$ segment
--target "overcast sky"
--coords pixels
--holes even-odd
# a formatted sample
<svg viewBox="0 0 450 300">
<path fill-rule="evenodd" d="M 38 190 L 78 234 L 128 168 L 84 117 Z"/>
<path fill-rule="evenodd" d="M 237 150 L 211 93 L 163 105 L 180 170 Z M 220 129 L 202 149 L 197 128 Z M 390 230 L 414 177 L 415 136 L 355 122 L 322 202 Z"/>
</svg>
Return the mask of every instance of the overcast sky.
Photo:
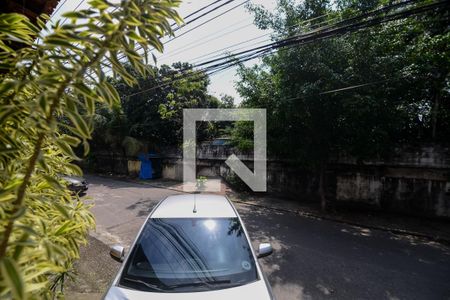
<svg viewBox="0 0 450 300">
<path fill-rule="evenodd" d="M 225 48 L 232 52 L 236 49 L 242 50 L 264 44 L 270 37 L 270 32 L 260 30 L 253 25 L 253 17 L 245 8 L 245 4 L 238 7 L 206 24 L 201 26 L 166 44 L 164 54 L 155 53 L 158 58 L 158 64 L 170 64 L 179 61 L 194 63 L 224 52 L 225 50 L 217 52 L 216 51 Z M 232 68 L 216 74 L 211 75 L 211 84 L 209 88 L 212 94 L 218 97 L 222 94 L 227 94 L 235 97 L 236 103 L 240 103 L 240 98 L 234 87 L 234 81 L 236 81 L 236 68 Z M 88 0 L 83 1 L 79 6 L 81 0 L 61 0 L 51 19 L 55 21 L 61 18 L 61 14 L 68 11 L 72 11 L 79 5 L 78 9 L 83 9 L 88 7 Z M 207 20 L 226 11 L 243 2 L 245 0 L 237 0 L 228 4 L 208 15 L 177 31 L 175 36 L 180 35 Z M 207 5 L 213 2 L 213 0 L 187 0 L 182 2 L 178 12 L 182 16 L 186 16 L 202 7 Z M 275 1 L 271 0 L 253 0 L 252 3 L 262 4 L 269 9 L 275 8 Z M 250 65 L 258 62 L 256 59 L 245 64 Z M 209 10 L 213 7 L 220 5 L 220 3 L 201 12 L 200 14 Z M 229 47 L 238 43 L 244 43 L 230 48 Z M 216 52 L 209 56 L 211 52 Z"/>
</svg>

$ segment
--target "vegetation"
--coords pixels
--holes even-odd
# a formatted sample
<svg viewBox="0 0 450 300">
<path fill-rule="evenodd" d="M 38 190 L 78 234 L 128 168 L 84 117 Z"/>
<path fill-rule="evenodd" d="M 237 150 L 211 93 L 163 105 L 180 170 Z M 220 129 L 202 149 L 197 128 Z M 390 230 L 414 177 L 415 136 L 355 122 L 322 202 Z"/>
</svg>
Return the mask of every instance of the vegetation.
<svg viewBox="0 0 450 300">
<path fill-rule="evenodd" d="M 148 52 L 153 48 L 162 52 L 161 37 L 172 33 L 169 21 L 182 22 L 175 10 L 179 1 L 128 0 L 116 5 L 104 0 L 91 0 L 89 9 L 65 14 L 71 22 L 54 24 L 49 32 L 44 31 L 46 18 L 39 19 L 37 25 L 30 23 L 26 17 L 16 14 L 0 14 L 0 232 L 0 299 L 49 298 L 61 295 L 63 281 L 70 273 L 74 259 L 78 258 L 80 245 L 85 243 L 87 231 L 94 226 L 94 220 L 85 203 L 75 195 L 71 195 L 60 178 L 60 174 L 80 174 L 81 170 L 72 162 L 78 159 L 72 148 L 80 145 L 84 146 L 85 154 L 89 151 L 88 140 L 91 136 L 96 103 L 106 104 L 112 107 L 120 103 L 119 93 L 107 80 L 104 72 L 106 64 L 111 67 L 115 75 L 131 86 L 138 82 L 119 61 L 119 57 L 125 56 L 135 70 L 143 76 L 152 72 L 147 63 Z M 136 52 L 137 44 L 144 48 L 146 54 L 142 56 Z"/>
<path fill-rule="evenodd" d="M 202 72 L 193 70 L 191 65 L 184 63 L 174 63 L 172 67 L 164 65 L 159 68 L 151 67 L 152 73 L 146 76 L 140 75 L 137 71 L 129 70 L 130 74 L 137 80 L 138 85 L 130 86 L 122 79 L 117 80 L 111 79 L 111 83 L 120 94 L 120 104 L 111 108 L 101 106 L 97 108 L 94 125 L 94 137 L 92 147 L 94 151 L 103 150 L 124 151 L 126 155 L 137 155 L 139 151 L 149 150 L 158 151 L 162 148 L 171 146 L 175 147 L 181 145 L 182 141 L 183 108 L 210 108 L 233 107 L 233 98 L 226 95 L 220 100 L 208 93 L 207 89 L 209 82 L 208 76 Z M 220 134 L 223 124 L 211 123 L 199 124 L 198 135 L 200 140 L 208 139 Z M 127 151 L 131 148 L 135 151 Z"/>
<path fill-rule="evenodd" d="M 243 98 L 242 106 L 267 108 L 269 156 L 294 160 L 317 174 L 318 191 L 323 207 L 327 206 L 323 188 L 324 172 L 330 159 L 342 154 L 354 156 L 360 160 L 370 157 L 386 157 L 395 146 L 403 144 L 448 143 L 450 134 L 450 103 L 449 98 L 450 38 L 447 9 L 416 17 L 383 24 L 354 33 L 318 41 L 303 46 L 277 50 L 276 54 L 264 58 L 261 65 L 247 68 L 241 66 L 238 90 Z M 279 0 L 276 12 L 269 12 L 258 6 L 251 6 L 257 27 L 274 29 L 274 39 L 279 40 L 326 25 L 337 20 L 375 9 L 389 1 L 307 0 L 298 2 L 285 0 Z M 242 123 L 233 130 L 234 143 L 247 148 L 252 132 L 248 125 Z"/>
</svg>

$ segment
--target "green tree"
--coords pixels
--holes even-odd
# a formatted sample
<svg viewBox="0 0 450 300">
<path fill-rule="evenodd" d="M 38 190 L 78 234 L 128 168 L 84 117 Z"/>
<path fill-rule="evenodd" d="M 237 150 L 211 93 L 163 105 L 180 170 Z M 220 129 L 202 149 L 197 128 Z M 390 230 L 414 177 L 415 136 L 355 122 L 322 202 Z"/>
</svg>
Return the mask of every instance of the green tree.
<svg viewBox="0 0 450 300">
<path fill-rule="evenodd" d="M 171 34 L 170 19 L 182 22 L 174 8 L 178 5 L 178 1 L 165 1 L 131 0 L 113 4 L 105 0 L 91 0 L 89 9 L 64 14 L 71 21 L 64 24 L 57 22 L 48 33 L 43 30 L 45 19 L 39 19 L 37 28 L 26 17 L 16 14 L 0 14 L 0 126 L 0 297 L 17 299 L 32 298 L 51 298 L 72 268 L 73 261 L 79 257 L 79 246 L 87 241 L 85 236 L 94 223 L 93 217 L 83 200 L 70 194 L 63 181 L 58 178 L 62 174 L 80 174 L 81 170 L 72 162 L 78 159 L 72 148 L 82 144 L 87 153 L 91 133 L 96 102 L 112 105 L 120 103 L 119 95 L 112 85 L 107 82 L 103 65 L 109 64 L 116 75 L 132 86 L 136 81 L 120 62 L 118 58 L 124 55 L 142 75 L 149 73 L 145 60 L 148 55 L 141 56 L 135 51 L 138 44 L 148 53 L 151 47 L 159 51 L 164 50 L 160 39 L 167 34 Z M 12 44 L 16 49 L 19 42 L 22 48 L 14 51 Z"/>
<path fill-rule="evenodd" d="M 437 142 L 448 143 L 448 130 L 442 127 L 448 123 L 448 104 L 446 110 L 442 104 L 448 102 L 449 33 L 444 21 L 447 9 L 362 30 L 358 32 L 315 42 L 306 45 L 279 50 L 273 55 L 264 58 L 262 65 L 249 68 L 241 67 L 238 90 L 243 98 L 242 106 L 267 108 L 269 155 L 293 160 L 317 174 L 317 189 L 323 208 L 327 203 L 324 188 L 324 173 L 330 160 L 342 154 L 351 155 L 360 160 L 370 157 L 386 157 L 398 144 L 416 142 L 427 142 L 430 135 Z M 281 39 L 377 8 L 385 2 L 376 0 L 358 1 L 342 1 L 308 0 L 299 3 L 292 1 L 280 0 L 275 12 L 269 12 L 255 5 L 249 8 L 255 13 L 255 23 L 262 28 L 273 28 L 275 39 Z M 237 128 L 234 133 L 236 142 L 245 145 L 249 130 Z"/>
<path fill-rule="evenodd" d="M 114 109 L 98 109 L 98 123 L 95 127 L 94 133 L 108 140 L 97 146 L 96 150 L 105 149 L 112 144 L 107 141 L 113 141 L 117 145 L 127 137 L 132 137 L 147 145 L 152 149 L 157 149 L 168 146 L 180 146 L 182 141 L 183 108 L 216 108 L 221 106 L 221 102 L 208 93 L 209 78 L 205 74 L 193 70 L 191 65 L 184 63 L 174 63 L 172 67 L 164 65 L 159 68 L 151 67 L 152 72 L 143 77 L 135 71 L 129 71 L 139 84 L 129 87 L 123 79 L 112 81 L 112 85 L 118 90 L 121 100 L 121 106 Z M 199 139 L 204 139 L 216 133 L 216 126 L 208 126 L 208 124 L 201 124 L 199 130 Z"/>
<path fill-rule="evenodd" d="M 235 99 L 231 96 L 230 95 L 222 94 L 220 100 L 220 107 L 223 108 L 234 108 L 235 106 L 235 102 L 234 104 Z"/>
</svg>

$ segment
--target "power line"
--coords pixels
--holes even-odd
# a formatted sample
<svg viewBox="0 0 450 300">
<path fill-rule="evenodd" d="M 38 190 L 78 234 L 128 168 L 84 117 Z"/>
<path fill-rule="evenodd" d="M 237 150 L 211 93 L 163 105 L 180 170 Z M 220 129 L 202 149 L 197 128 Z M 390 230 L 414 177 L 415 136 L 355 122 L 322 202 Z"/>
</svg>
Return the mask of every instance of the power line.
<svg viewBox="0 0 450 300">
<path fill-rule="evenodd" d="M 81 0 L 78 4 L 74 9 L 73 11 L 75 11 L 83 4 L 85 0 Z M 66 18 L 62 21 L 61 26 L 66 22 L 68 18 Z"/>
<path fill-rule="evenodd" d="M 351 90 L 356 89 L 363 87 L 370 86 L 381 83 L 388 82 L 393 80 L 397 80 L 406 77 L 404 76 L 400 76 L 396 77 L 393 77 L 382 80 L 373 81 L 364 83 L 362 84 L 349 86 L 342 88 L 331 90 L 330 90 L 312 95 L 313 96 L 318 96 L 326 94 L 335 93 L 343 91 Z M 298 96 L 294 97 L 281 99 L 286 102 L 294 100 L 303 99 L 306 97 L 304 96 Z"/>
<path fill-rule="evenodd" d="M 290 26 L 287 27 L 289 28 L 295 28 L 307 23 L 327 16 L 334 13 L 335 12 L 329 12 L 322 15 L 306 20 L 304 20 L 297 24 L 294 24 Z M 229 46 L 204 55 L 194 58 L 195 59 L 201 58 L 204 56 L 210 56 L 210 54 L 216 53 L 230 48 L 234 46 L 246 43 L 260 38 L 271 34 L 272 33 L 268 33 L 256 38 L 254 38 L 250 40 L 243 42 L 235 44 L 233 46 Z M 219 38 L 228 34 L 236 31 L 247 26 L 242 27 L 230 32 L 216 38 L 213 38 L 208 40 L 203 43 L 199 44 L 199 45 L 188 48 L 189 49 L 190 49 L 203 45 L 212 40 Z M 169 56 L 164 55 L 164 54 L 160 56 L 160 58 L 165 59 L 172 57 L 176 53 L 180 53 L 182 49 L 186 49 L 186 47 L 182 47 L 184 48 L 179 49 L 174 52 L 168 52 L 172 54 Z M 317 23 L 314 24 L 314 26 L 319 26 L 320 24 L 327 23 L 333 20 L 337 19 L 337 17 L 334 17 L 334 18 Z M 270 39 L 267 40 L 252 44 L 252 45 L 261 44 L 259 43 L 270 41 Z M 234 50 L 243 49 L 246 47 L 243 47 L 239 48 Z M 222 54 L 217 54 L 219 55 L 212 56 L 215 57 L 219 56 Z M 187 44 L 189 45 L 195 43 L 194 41 L 193 43 Z M 244 4 L 245 3 L 241 3 L 240 5 Z M 251 24 L 247 25 L 250 26 Z M 233 24 L 234 25 L 237 23 Z"/>
<path fill-rule="evenodd" d="M 182 25 L 180 28 L 184 27 L 190 24 L 203 17 L 216 10 L 236 0 L 229 0 L 224 3 L 216 7 L 211 10 L 206 12 L 190 21 Z M 212 5 L 221 1 L 215 1 L 215 2 L 200 9 L 195 12 L 189 15 L 185 17 L 188 18 L 193 15 L 194 15 Z"/>
<path fill-rule="evenodd" d="M 52 16 L 54 16 L 65 4 L 68 0 L 63 0 L 65 1 L 61 2 L 59 6 L 52 12 Z"/>
<path fill-rule="evenodd" d="M 229 0 L 212 9 L 189 21 L 185 23 L 181 26 L 177 28 L 176 28 L 172 31 L 174 32 L 183 28 L 203 17 L 215 11 L 228 4 L 236 0 Z M 186 19 L 193 15 L 194 15 L 216 3 L 221 1 L 216 1 L 206 6 L 201 8 L 185 17 L 184 19 Z M 175 36 L 175 37 L 163 43 L 164 44 L 168 43 L 173 40 L 179 37 L 180 36 Z M 142 49 L 142 45 L 139 45 L 134 51 L 138 51 Z M 126 57 L 126 55 L 124 55 L 117 59 L 120 60 Z M 175 23 L 170 26 L 172 27 L 178 25 Z M 192 29 L 182 34 L 183 35 L 190 31 L 192 31 Z M 197 27 L 198 27 L 202 25 L 198 25 Z"/>
<path fill-rule="evenodd" d="M 382 24 L 388 22 L 405 18 L 432 10 L 446 5 L 447 1 L 440 1 L 434 3 L 411 9 L 394 13 L 385 17 L 386 18 L 381 17 L 373 18 L 372 20 L 364 21 L 355 24 L 351 24 L 347 28 L 343 27 L 335 29 L 321 36 L 316 36 L 317 40 L 325 39 L 335 37 L 329 33 L 337 32 L 335 36 L 339 36 L 348 33 L 354 32 L 374 26 Z M 281 45 L 277 45 L 271 49 L 263 49 L 258 51 L 261 57 L 271 53 L 270 52 L 276 49 L 285 50 L 296 46 L 308 44 L 316 40 L 307 39 L 302 41 L 297 41 L 300 43 L 296 43 Z M 384 8 L 373 12 L 384 11 L 386 9 Z M 342 29 L 348 29 L 343 32 L 338 32 Z M 242 62 L 249 60 L 247 59 L 243 59 Z M 404 1 L 407 2 L 413 2 L 411 1 Z"/>
<path fill-rule="evenodd" d="M 237 5 L 236 5 L 229 9 L 207 20 L 200 24 L 177 36 L 176 36 L 163 44 L 166 44 L 188 33 L 210 22 L 216 19 L 233 10 L 237 8 L 250 1 L 251 0 L 246 0 L 241 3 Z"/>
<path fill-rule="evenodd" d="M 263 37 L 267 36 L 267 34 L 263 34 L 265 35 L 258 36 L 254 38 L 236 43 L 230 46 L 225 47 L 206 54 L 198 56 L 192 59 L 192 61 L 196 62 L 197 61 L 203 61 L 198 59 L 204 58 L 203 59 L 203 60 L 207 58 L 210 59 L 221 56 L 223 55 L 225 50 L 231 50 L 233 47 L 249 43 L 249 42 L 257 40 Z M 252 44 L 250 45 L 249 46 L 253 46 L 261 43 L 270 41 L 270 38 L 268 41 L 267 39 Z M 234 49 L 234 52 L 235 51 L 247 48 L 248 46 L 244 46 L 239 48 Z M 210 55 L 217 53 L 219 54 L 217 54 L 212 56 Z M 222 52 L 220 53 L 217 52 Z"/>
<path fill-rule="evenodd" d="M 199 42 L 204 41 L 204 38 L 206 37 L 201 37 L 190 43 L 186 44 L 182 47 L 170 52 L 165 52 L 158 57 L 159 58 L 170 54 L 170 55 L 181 50 L 186 48 L 189 46 L 194 45 Z M 229 29 L 246 22 L 248 21 L 248 18 L 246 18 L 232 24 L 228 27 L 218 31 L 215 33 L 221 33 L 228 30 Z"/>
<path fill-rule="evenodd" d="M 225 53 L 220 53 L 216 55 L 210 56 L 213 54 L 224 51 L 225 50 L 231 50 L 231 48 L 256 40 L 269 35 L 273 33 L 267 33 L 254 38 L 244 41 L 236 43 L 230 46 L 225 47 L 203 55 L 197 56 L 191 60 L 196 61 L 200 59 L 200 58 L 204 58 L 209 57 L 209 59 L 213 58 L 218 57 L 224 54 Z M 330 12 L 320 16 L 305 20 L 297 24 L 293 24 L 287 27 L 287 28 L 291 29 L 300 27 L 302 25 L 307 23 L 324 17 L 332 14 L 334 13 Z M 314 26 L 318 26 L 325 23 L 329 23 L 329 22 L 337 19 L 339 17 L 335 17 L 328 20 L 327 20 L 317 23 L 314 24 Z M 264 42 L 268 42 L 272 40 L 270 38 L 268 39 L 251 44 L 250 46 L 252 46 L 263 43 Z M 233 50 L 235 51 L 243 49 L 245 49 L 247 46 L 243 47 L 240 47 Z"/>
<path fill-rule="evenodd" d="M 251 24 L 246 25 L 224 34 L 211 39 L 205 41 L 204 42 L 189 48 L 183 47 L 174 52 L 168 52 L 172 55 L 167 56 L 164 54 L 160 56 L 164 59 L 171 57 L 176 54 L 180 53 L 186 50 L 194 48 L 199 47 L 206 44 L 211 41 L 237 31 L 248 26 L 253 25 Z M 243 44 L 272 34 L 270 32 L 254 38 L 249 40 L 231 45 L 226 47 L 197 57 L 191 60 L 197 60 L 198 58 L 207 57 L 215 53 L 225 50 L 229 49 L 237 45 Z M 298 24 L 293 24 L 287 28 L 296 28 L 308 22 L 309 22 L 329 15 L 333 13 L 328 13 L 320 16 L 309 19 L 303 21 Z M 314 24 L 314 26 L 318 26 L 326 22 L 330 22 L 338 17 Z M 254 44 L 271 41 L 268 38 L 267 40 L 261 41 Z M 195 44 L 198 41 L 203 39 L 199 39 L 187 45 Z M 215 56 L 219 56 L 223 54 L 219 54 Z M 238 50 L 237 48 L 233 50 Z M 242 49 L 246 47 L 240 48 Z"/>
<path fill-rule="evenodd" d="M 252 51 L 261 50 L 261 51 L 280 48 L 288 46 L 299 42 L 299 39 L 306 40 L 310 39 L 319 35 L 326 35 L 338 33 L 343 28 L 347 28 L 345 24 L 349 23 L 349 21 L 363 20 L 358 23 L 349 24 L 353 26 L 358 25 L 362 25 L 373 21 L 376 19 L 364 21 L 364 19 L 376 14 L 381 14 L 387 10 L 391 10 L 399 6 L 403 6 L 417 0 L 409 0 L 399 3 L 390 5 L 353 17 L 340 21 L 332 25 L 324 26 L 313 30 L 307 33 L 302 34 L 293 36 L 288 38 L 277 41 L 251 49 L 246 50 L 232 54 L 235 56 L 242 55 L 248 53 Z M 224 57 L 215 59 L 195 65 L 197 67 L 205 65 L 227 59 L 228 55 Z M 427 7 L 436 5 L 434 4 L 424 5 Z M 447 2 L 445 1 L 441 1 L 440 4 Z M 341 25 L 342 27 L 332 28 Z M 379 16 L 376 20 L 381 20 Z M 402 13 L 403 12 L 399 12 L 394 15 Z M 353 28 L 354 31 L 358 28 Z"/>
<path fill-rule="evenodd" d="M 48 23 L 52 23 L 53 22 L 51 18 L 56 15 L 57 12 L 65 5 L 68 0 L 65 0 L 59 4 L 57 8 L 53 11 L 51 17 L 49 21 L 51 21 Z M 86 0 L 81 0 L 81 1 L 76 8 L 77 8 Z M 36 40 L 36 44 L 38 44 L 40 40 L 39 36 Z M 64 23 L 67 18 L 66 17 L 61 25 L 64 24 Z M 47 25 L 46 26 L 48 29 Z"/>
<path fill-rule="evenodd" d="M 185 18 L 188 18 L 196 14 L 213 5 L 223 0 L 217 0 L 201 8 L 186 16 Z"/>
<path fill-rule="evenodd" d="M 335 13 L 333 12 L 329 12 L 319 16 L 305 20 L 304 20 L 297 24 L 292 24 L 286 28 L 295 28 L 312 21 L 320 19 Z M 223 48 L 221 50 L 217 50 L 211 53 L 205 54 L 205 55 L 194 58 L 194 60 L 220 51 L 225 50 L 239 44 L 243 44 L 260 38 L 266 36 L 270 35 L 272 33 L 268 33 L 256 38 L 247 41 Z M 243 26 L 237 29 L 224 34 L 215 38 L 210 39 L 192 47 L 187 48 L 188 49 L 196 48 L 205 44 L 211 41 L 224 36 L 251 25 L 251 22 L 249 25 Z M 166 59 L 173 56 L 186 50 L 186 46 L 173 52 L 166 53 L 161 55 L 158 59 L 162 58 L 162 60 Z M 313 24 L 314 26 L 318 26 L 322 24 L 327 23 L 334 20 L 339 17 L 335 17 L 318 23 Z M 193 44 L 203 39 L 199 39 L 187 45 Z M 136 52 L 143 48 L 140 46 L 136 48 Z M 122 55 L 122 56 L 117 59 L 122 60 L 126 55 Z M 231 27 L 242 22 L 237 22 L 230 26 Z M 260 42 L 252 44 L 253 45 L 264 42 L 265 41 L 260 41 Z M 245 2 L 237 5 L 237 7 L 241 5 L 245 4 Z M 111 66 L 109 64 L 105 64 L 105 67 Z M 230 9 L 231 10 L 237 8 L 235 7 Z M 163 44 L 165 44 L 171 41 L 170 40 Z M 216 57 L 222 54 L 217 55 L 212 57 Z M 265 40 L 270 42 L 270 39 Z M 170 54 L 169 57 L 165 55 Z M 224 4 L 230 3 L 229 1 Z M 189 23 L 195 20 L 191 20 Z M 246 47 L 242 47 L 241 50 Z M 219 16 L 216 16 L 214 19 Z M 218 32 L 222 32 L 222 30 Z M 209 22 L 210 20 L 206 21 Z M 178 36 L 173 39 L 178 37 Z"/>
<path fill-rule="evenodd" d="M 181 26 L 174 29 L 173 32 L 174 32 L 192 23 L 200 18 L 205 16 L 228 4 L 236 0 L 229 0 L 224 3 L 211 9 L 197 17 L 187 22 Z M 217 3 L 221 1 L 219 0 L 220 1 L 215 1 L 197 10 L 185 17 L 183 18 L 186 19 L 196 14 Z M 140 45 L 138 45 L 135 50 L 136 52 L 144 48 Z M 124 54 L 117 58 L 119 61 L 126 57 L 126 55 Z M 111 63 L 105 63 L 105 67 L 111 67 Z M 172 39 L 168 41 L 163 43 L 164 44 L 169 42 L 177 38 L 177 36 Z M 172 27 L 177 24 L 175 23 L 170 26 Z M 248 2 L 250 0 L 248 0 L 244 2 Z M 237 6 L 239 6 L 243 4 L 242 2 L 241 4 Z M 109 70 L 105 72 L 108 72 L 112 70 Z M 186 31 L 183 35 L 187 33 Z M 191 30 L 188 31 L 192 31 L 192 28 Z"/>
<path fill-rule="evenodd" d="M 330 90 L 319 93 L 319 95 L 323 95 L 328 94 L 340 92 L 359 88 L 376 84 L 386 82 L 391 80 L 393 79 L 383 79 L 385 80 L 380 80 L 366 83 L 362 84 L 349 86 L 341 88 Z"/>
<path fill-rule="evenodd" d="M 289 46 L 284 48 L 280 48 L 277 50 L 282 51 L 287 50 L 293 47 L 291 46 Z M 449 19 L 447 18 L 445 19 L 438 19 L 441 21 L 447 21 L 447 23 Z M 406 24 L 398 24 L 394 26 L 403 26 Z M 259 42 L 253 44 L 259 44 L 266 41 L 261 41 Z M 242 47 L 240 48 L 234 50 L 236 50 L 245 48 L 247 47 Z M 260 55 L 261 57 L 267 55 L 263 53 L 264 54 Z M 213 56 L 213 57 L 220 56 L 221 54 Z M 196 66 L 196 64 L 192 64 L 195 66 Z M 423 21 L 424 24 L 426 21 Z M 256 58 L 260 58 L 258 57 L 253 57 Z M 218 74 L 221 70 L 218 72 L 217 72 Z M 432 21 L 427 21 L 429 22 L 431 22 Z M 301 44 L 303 45 L 307 44 L 305 43 L 306 44 Z M 223 48 L 226 49 L 228 48 Z M 216 73 L 215 71 L 214 74 Z M 247 61 L 246 59 L 245 61 Z"/>
<path fill-rule="evenodd" d="M 254 24 L 251 23 L 249 24 L 247 24 L 240 27 L 231 31 L 229 31 L 221 35 L 208 39 L 203 41 L 203 43 L 194 45 L 190 47 L 183 47 L 174 52 L 168 54 L 171 54 L 167 56 L 166 56 L 163 54 L 162 58 L 165 59 L 172 57 L 176 55 L 185 51 L 199 47 L 207 43 L 218 39 L 228 35 L 236 32 L 244 28 L 246 28 Z"/>
<path fill-rule="evenodd" d="M 289 38 L 234 54 L 238 58 L 230 59 L 229 56 L 222 58 L 212 60 L 198 64 L 192 67 L 207 66 L 202 69 L 194 72 L 190 69 L 180 70 L 178 74 L 182 74 L 186 71 L 192 71 L 185 77 L 180 77 L 172 81 L 144 90 L 128 95 L 129 97 L 139 94 L 164 86 L 169 85 L 176 81 L 202 73 L 206 76 L 247 61 L 273 53 L 274 50 L 281 48 L 289 48 L 304 45 L 319 40 L 342 35 L 346 33 L 354 32 L 391 21 L 400 19 L 426 12 L 447 4 L 447 1 L 442 1 L 429 4 L 414 8 L 406 9 L 402 11 L 398 11 L 386 16 L 376 16 L 376 15 L 408 3 L 412 2 L 412 0 L 383 7 L 368 13 L 364 13 L 358 16 L 347 19 L 336 23 L 334 26 L 344 24 L 344 25 L 333 29 L 331 26 L 325 26 L 316 30 Z M 354 23 L 346 24 L 350 20 L 360 20 L 366 18 L 371 17 L 375 15 L 372 19 L 359 21 Z M 228 61 L 220 62 L 220 61 L 228 58 Z M 214 62 L 217 64 L 209 65 Z"/>
<path fill-rule="evenodd" d="M 181 34 L 181 35 L 176 36 L 169 40 L 163 43 L 165 45 L 170 42 L 196 29 L 229 12 L 233 10 L 250 1 L 251 0 L 245 0 L 245 1 L 213 17 Z M 202 17 L 220 8 L 225 5 L 230 3 L 235 0 L 230 0 L 226 2 L 217 7 L 213 8 L 213 9 L 190 21 L 186 23 L 183 26 L 176 29 L 174 31 L 178 30 L 188 25 Z M 144 48 L 140 44 L 135 50 L 136 52 Z M 126 55 L 125 54 L 120 57 L 118 57 L 118 61 L 126 57 Z M 110 63 L 109 66 L 111 66 Z"/>
</svg>

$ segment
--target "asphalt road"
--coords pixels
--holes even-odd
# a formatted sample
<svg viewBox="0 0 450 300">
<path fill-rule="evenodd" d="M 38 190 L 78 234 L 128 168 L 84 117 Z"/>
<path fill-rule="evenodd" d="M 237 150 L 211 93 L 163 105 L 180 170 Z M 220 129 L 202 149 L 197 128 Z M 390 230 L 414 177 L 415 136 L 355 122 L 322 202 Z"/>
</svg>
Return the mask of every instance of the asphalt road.
<svg viewBox="0 0 450 300">
<path fill-rule="evenodd" d="M 259 261 L 269 279 L 277 299 L 450 299 L 450 248 L 442 245 L 380 231 L 370 230 L 322 220 L 311 219 L 288 213 L 283 213 L 257 207 L 238 204 L 236 206 L 248 230 L 255 248 L 259 242 L 270 241 L 275 249 L 274 254 Z M 93 211 L 97 220 L 97 228 L 93 236 L 105 244 L 121 243 L 126 246 L 131 243 L 151 208 L 162 198 L 179 192 L 169 189 L 158 188 L 100 177 L 88 176 L 90 184 L 88 194 L 94 204 Z M 85 264 L 91 260 L 100 264 L 108 254 L 102 247 L 97 251 L 84 251 L 92 254 L 83 254 L 80 263 Z M 101 271 L 103 266 L 99 266 L 98 276 L 105 280 L 113 275 Z M 102 259 L 96 259 L 93 255 L 99 255 Z"/>
</svg>

